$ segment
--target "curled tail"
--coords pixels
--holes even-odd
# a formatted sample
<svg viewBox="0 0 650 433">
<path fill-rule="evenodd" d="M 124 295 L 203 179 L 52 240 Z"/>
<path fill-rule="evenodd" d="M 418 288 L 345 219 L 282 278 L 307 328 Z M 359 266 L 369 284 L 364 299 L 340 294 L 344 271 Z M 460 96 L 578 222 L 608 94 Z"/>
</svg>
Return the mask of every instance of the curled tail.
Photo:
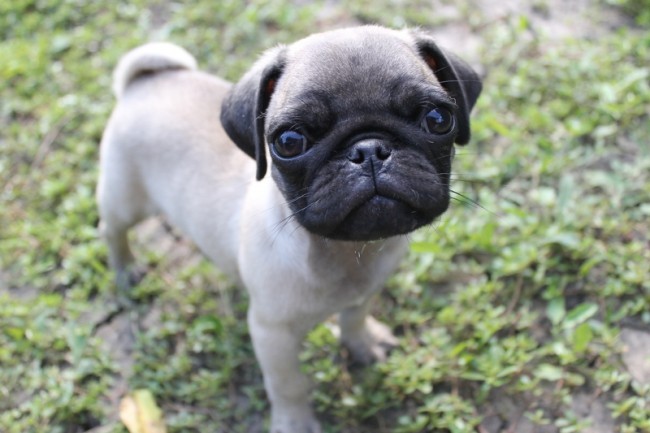
<svg viewBox="0 0 650 433">
<path fill-rule="evenodd" d="M 121 58 L 113 74 L 113 92 L 118 99 L 122 96 L 130 83 L 138 76 L 142 74 L 164 70 L 177 69 L 197 69 L 197 63 L 194 57 L 184 49 L 174 44 L 161 42 L 147 43 L 130 51 Z"/>
</svg>

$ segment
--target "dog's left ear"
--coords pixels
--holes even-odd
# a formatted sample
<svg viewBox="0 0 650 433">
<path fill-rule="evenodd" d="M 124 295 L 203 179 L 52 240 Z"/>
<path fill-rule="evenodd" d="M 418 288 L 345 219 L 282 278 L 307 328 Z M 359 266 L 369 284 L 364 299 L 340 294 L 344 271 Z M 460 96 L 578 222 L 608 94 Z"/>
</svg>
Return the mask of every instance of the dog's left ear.
<svg viewBox="0 0 650 433">
<path fill-rule="evenodd" d="M 267 170 L 266 149 L 264 133 L 265 127 L 265 114 L 279 78 L 284 66 L 284 47 L 279 47 L 266 53 L 230 90 L 222 104 L 220 117 L 222 125 L 229 136 L 237 146 L 247 154 L 256 160 L 257 166 L 256 179 L 260 180 L 264 177 Z"/>
<path fill-rule="evenodd" d="M 456 138 L 456 144 L 467 144 L 470 139 L 470 128 L 469 115 L 482 89 L 482 84 L 479 75 L 465 62 L 451 53 L 441 50 L 430 36 L 417 32 L 412 32 L 418 52 L 437 78 L 445 90 L 454 98 L 459 109 L 458 117 L 459 125 L 459 132 Z"/>
</svg>

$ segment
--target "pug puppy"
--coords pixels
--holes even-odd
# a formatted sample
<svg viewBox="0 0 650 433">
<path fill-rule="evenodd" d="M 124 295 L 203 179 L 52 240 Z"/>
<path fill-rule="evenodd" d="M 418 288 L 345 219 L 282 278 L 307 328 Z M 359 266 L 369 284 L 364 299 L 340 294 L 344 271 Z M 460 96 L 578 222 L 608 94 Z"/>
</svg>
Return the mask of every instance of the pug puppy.
<svg viewBox="0 0 650 433">
<path fill-rule="evenodd" d="M 329 316 L 338 312 L 342 344 L 361 362 L 380 361 L 397 341 L 388 328 L 368 314 L 370 302 L 408 250 L 406 234 L 430 223 L 448 209 L 451 166 L 455 144 L 466 144 L 470 138 L 469 114 L 481 90 L 481 80 L 468 64 L 437 46 L 429 35 L 413 30 L 397 31 L 371 25 L 314 34 L 293 44 L 270 49 L 236 85 L 197 70 L 194 58 L 182 48 L 166 43 L 151 43 L 132 50 L 121 59 L 114 74 L 114 91 L 118 100 L 102 139 L 98 199 L 101 233 L 108 243 L 110 260 L 119 287 L 129 287 L 133 262 L 126 230 L 145 218 L 159 213 L 196 243 L 199 249 L 223 271 L 247 288 L 250 298 L 248 317 L 250 332 L 271 404 L 271 433 L 314 433 L 322 431 L 309 403 L 310 381 L 300 372 L 298 356 L 305 333 Z"/>
</svg>

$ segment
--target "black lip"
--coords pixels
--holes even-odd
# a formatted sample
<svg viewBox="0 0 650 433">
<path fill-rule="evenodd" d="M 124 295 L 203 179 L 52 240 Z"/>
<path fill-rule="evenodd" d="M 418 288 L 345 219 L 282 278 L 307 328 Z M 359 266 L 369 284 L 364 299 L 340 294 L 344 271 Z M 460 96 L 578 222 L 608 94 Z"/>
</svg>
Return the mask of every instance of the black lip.
<svg viewBox="0 0 650 433">
<path fill-rule="evenodd" d="M 426 215 L 410 206 L 403 201 L 379 194 L 375 194 L 365 200 L 361 201 L 349 211 L 342 221 L 326 233 L 321 233 L 325 236 L 333 239 L 357 241 L 371 241 L 408 233 L 432 221 L 436 215 Z"/>
<path fill-rule="evenodd" d="M 361 200 L 355 207 L 351 208 L 348 214 L 344 219 L 342 223 L 344 223 L 347 218 L 355 212 L 362 207 L 367 205 L 374 201 L 375 202 L 390 202 L 402 204 L 406 206 L 409 205 L 402 200 L 393 198 L 377 193 L 364 200 Z"/>
</svg>

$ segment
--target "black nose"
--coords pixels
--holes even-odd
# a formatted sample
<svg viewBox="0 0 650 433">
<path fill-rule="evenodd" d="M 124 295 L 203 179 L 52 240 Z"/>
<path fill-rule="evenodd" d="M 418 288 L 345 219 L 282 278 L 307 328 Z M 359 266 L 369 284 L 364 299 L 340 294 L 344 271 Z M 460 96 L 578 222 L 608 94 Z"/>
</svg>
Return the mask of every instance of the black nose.
<svg viewBox="0 0 650 433">
<path fill-rule="evenodd" d="M 376 139 L 365 139 L 367 140 L 362 140 L 354 144 L 350 149 L 347 156 L 348 160 L 356 164 L 361 164 L 368 160 L 384 161 L 390 157 L 391 151 L 382 140 Z"/>
</svg>

